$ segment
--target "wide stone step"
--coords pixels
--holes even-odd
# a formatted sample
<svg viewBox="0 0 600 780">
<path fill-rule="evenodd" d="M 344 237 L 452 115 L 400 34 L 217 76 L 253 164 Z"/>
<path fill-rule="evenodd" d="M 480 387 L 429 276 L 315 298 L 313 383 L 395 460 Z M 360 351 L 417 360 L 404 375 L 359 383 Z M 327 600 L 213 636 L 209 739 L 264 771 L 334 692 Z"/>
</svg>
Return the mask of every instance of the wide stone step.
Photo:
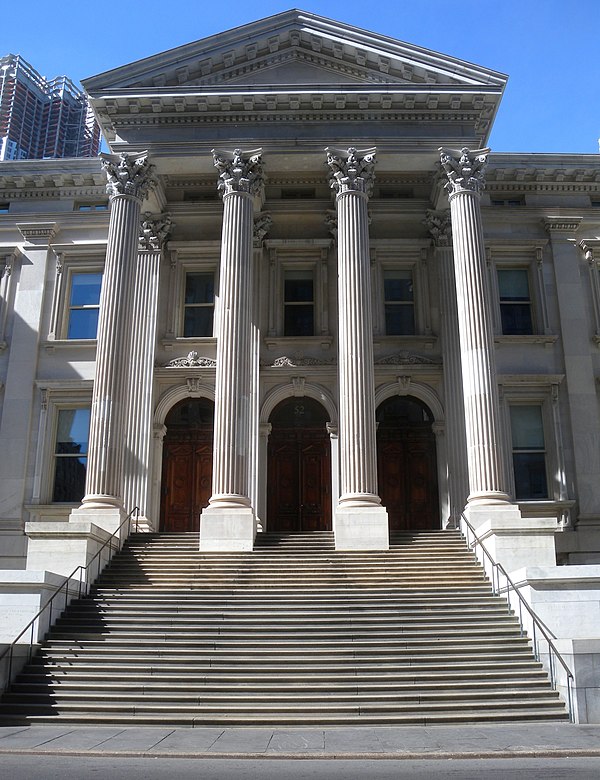
<svg viewBox="0 0 600 780">
<path fill-rule="evenodd" d="M 529 646 L 514 643 L 501 648 L 488 646 L 461 648 L 416 648 L 372 649 L 368 648 L 331 652 L 326 648 L 300 654 L 293 648 L 282 648 L 275 653 L 269 653 L 263 648 L 246 648 L 237 650 L 228 648 L 186 649 L 154 651 L 150 661 L 147 653 L 139 649 L 113 648 L 84 648 L 75 651 L 61 650 L 46 647 L 42 648 L 34 663 L 49 665 L 113 663 L 119 665 L 125 662 L 143 664 L 152 667 L 157 664 L 178 666 L 192 664 L 198 668 L 209 668 L 217 666 L 251 666 L 260 662 L 273 671 L 281 667 L 298 668 L 342 667 L 346 665 L 393 667 L 439 664 L 446 662 L 467 664 L 478 660 L 496 663 L 521 656 L 525 659 L 529 657 Z"/>
<path fill-rule="evenodd" d="M 146 584 L 132 586 L 120 583 L 115 587 L 98 587 L 91 590 L 90 599 L 99 598 L 148 599 L 176 598 L 181 605 L 190 598 L 191 602 L 200 597 L 208 603 L 218 599 L 233 600 L 237 603 L 252 600 L 259 604 L 263 601 L 270 603 L 283 600 L 303 601 L 308 599 L 315 602 L 328 597 L 335 601 L 343 598 L 354 599 L 358 598 L 383 600 L 394 599 L 402 599 L 408 603 L 423 602 L 424 606 L 432 602 L 440 603 L 449 602 L 459 607 L 465 599 L 481 601 L 488 598 L 498 601 L 498 597 L 492 595 L 490 583 L 483 582 L 467 587 L 457 587 L 452 591 L 453 595 L 450 599 L 447 590 L 431 584 L 426 589 L 391 587 L 389 582 L 386 587 L 371 588 L 367 587 L 322 588 L 300 589 L 290 592 L 289 588 L 273 588 L 266 592 L 259 588 L 246 588 L 242 591 L 230 586 L 210 589 L 185 589 L 186 598 L 182 600 L 182 587 L 173 588 Z"/>
<path fill-rule="evenodd" d="M 396 716 L 403 710 L 416 714 L 419 710 L 425 715 L 448 709 L 449 702 L 426 701 L 421 705 L 413 699 L 404 703 L 397 701 L 365 701 L 348 703 L 323 701 L 314 703 L 306 701 L 300 709 L 297 703 L 246 703 L 229 701 L 227 705 L 228 716 L 253 714 L 296 717 L 310 715 L 317 716 L 328 715 L 333 717 L 348 714 L 361 715 L 389 713 Z M 184 703 L 173 703 L 167 707 L 164 703 L 139 702 L 133 703 L 114 701 L 94 701 L 93 711 L 99 713 L 162 714 L 166 716 L 172 713 L 186 713 L 198 717 L 223 714 L 223 704 L 200 703 L 195 706 Z M 489 698 L 477 702 L 478 711 L 491 711 L 511 708 L 522 709 L 531 708 L 540 712 L 546 710 L 554 712 L 559 709 L 556 697 L 523 697 Z M 56 711 L 65 714 L 75 711 L 91 711 L 79 702 L 64 701 L 59 703 L 23 702 L 11 702 L 14 713 L 49 714 Z M 456 699 L 451 704 L 453 711 L 473 709 L 473 701 Z"/>
<path fill-rule="evenodd" d="M 305 694 L 324 696 L 343 694 L 387 694 L 411 692 L 438 693 L 445 695 L 454 691 L 458 694 L 485 696 L 487 691 L 512 693 L 516 691 L 547 693 L 549 689 L 542 674 L 537 679 L 532 675 L 520 676 L 516 673 L 510 678 L 507 674 L 500 679 L 477 678 L 464 680 L 433 675 L 416 680 L 387 679 L 383 681 L 358 681 L 351 677 L 318 681 L 312 679 L 292 680 L 285 681 L 279 677 L 275 684 L 269 679 L 247 682 L 233 681 L 225 679 L 216 682 L 211 678 L 203 682 L 163 680 L 157 679 L 153 676 L 148 678 L 140 676 L 137 682 L 133 675 L 105 681 L 101 691 L 103 695 L 114 695 L 118 696 L 163 694 L 169 696 L 173 693 L 179 694 L 251 695 L 281 695 L 301 697 Z M 29 674 L 21 674 L 12 689 L 11 696 L 22 693 L 43 695 L 54 693 L 69 693 L 88 697 L 99 693 L 97 682 L 88 676 L 51 677 Z"/>
<path fill-rule="evenodd" d="M 407 637 L 400 635 L 390 637 L 356 637 L 304 638 L 299 634 L 292 637 L 269 636 L 237 637 L 218 635 L 212 637 L 176 638 L 172 636 L 160 637 L 149 635 L 145 637 L 144 646 L 148 653 L 164 654 L 173 651 L 189 650 L 194 652 L 207 650 L 238 649 L 251 652 L 261 652 L 277 649 L 286 653 L 291 648 L 315 654 L 326 649 L 333 653 L 344 653 L 364 650 L 369 647 L 378 652 L 393 652 L 408 648 L 420 653 L 425 648 L 429 650 L 439 650 L 442 646 L 465 650 L 477 645 L 487 647 L 516 647 L 521 644 L 529 645 L 528 638 L 512 634 L 501 635 L 479 634 L 464 636 L 459 634 L 437 637 Z M 50 649 L 54 652 L 68 649 L 74 652 L 101 650 L 129 652 L 132 648 L 139 649 L 140 637 L 132 638 L 99 639 L 86 636 L 75 639 L 63 639 L 56 637 L 44 644 L 44 650 Z"/>
<path fill-rule="evenodd" d="M 253 670 L 246 666 L 243 670 L 226 670 L 216 667 L 211 668 L 209 675 L 193 666 L 185 669 L 185 685 L 243 686 L 248 685 L 304 686 L 345 684 L 354 686 L 383 685 L 386 689 L 393 684 L 415 686 L 423 684 L 444 687 L 454 683 L 472 685 L 480 682 L 507 685 L 522 683 L 523 679 L 536 683 L 544 681 L 548 690 L 547 676 L 540 663 L 528 659 L 525 663 L 514 661 L 493 664 L 476 662 L 463 665 L 455 664 L 450 672 L 443 666 L 405 666 L 400 669 L 387 669 L 380 666 L 361 666 L 362 677 L 357 677 L 353 669 L 347 667 L 337 670 L 329 668 L 308 670 L 304 667 L 291 670 L 266 671 L 262 666 Z M 83 670 L 69 667 L 62 669 L 55 666 L 44 667 L 33 664 L 18 676 L 19 681 L 52 682 L 60 685 L 93 682 L 101 678 L 102 683 L 137 683 L 143 685 L 166 684 L 170 686 L 182 684 L 181 669 L 168 666 L 124 664 L 119 668 L 114 665 L 109 667 L 102 664 L 88 665 Z"/>
<path fill-rule="evenodd" d="M 519 625 L 514 617 L 497 613 L 481 614 L 470 621 L 459 615 L 442 614 L 423 616 L 409 614 L 405 616 L 382 612 L 369 612 L 341 615 L 324 612 L 302 616 L 298 614 L 277 614 L 231 611 L 227 612 L 199 613 L 189 612 L 173 613 L 165 612 L 141 616 L 130 610 L 120 612 L 102 611 L 69 615 L 59 619 L 56 625 L 59 630 L 90 630 L 95 631 L 111 628 L 129 628 L 143 630 L 171 631 L 176 627 L 190 631 L 212 630 L 216 629 L 235 630 L 246 629 L 253 632 L 265 630 L 274 631 L 292 630 L 301 633 L 314 633 L 325 630 L 346 631 L 365 629 L 397 631 L 467 630 L 471 628 L 477 631 L 495 627 L 515 628 Z M 298 626 L 298 619 L 303 620 L 304 626 Z"/>
<path fill-rule="evenodd" d="M 342 692 L 315 693 L 307 692 L 263 692 L 241 691 L 222 693 L 195 693 L 174 691 L 163 693 L 147 691 L 138 695 L 121 691 L 117 700 L 112 691 L 68 691 L 52 690 L 42 694 L 19 691 L 7 695 L 6 702 L 18 708 L 55 707 L 62 709 L 82 704 L 87 708 L 105 705 L 121 711 L 133 707 L 138 711 L 163 705 L 166 711 L 183 706 L 197 707 L 202 710 L 215 707 L 233 709 L 254 707 L 271 709 L 280 708 L 287 709 L 296 708 L 300 705 L 324 711 L 360 705 L 375 708 L 396 704 L 399 709 L 418 706 L 422 707 L 437 706 L 442 703 L 461 704 L 469 702 L 474 706 L 488 705 L 503 706 L 513 701 L 523 706 L 554 707 L 558 704 L 558 693 L 553 691 L 510 689 L 491 691 L 472 690 L 461 690 L 426 692 L 414 691 L 374 692 L 370 691 L 346 693 Z"/>
<path fill-rule="evenodd" d="M 395 629 L 372 627 L 354 628 L 340 627 L 336 630 L 311 626 L 304 630 L 295 627 L 274 628 L 270 626 L 257 626 L 250 629 L 230 625 L 214 626 L 200 630 L 196 627 L 174 630 L 169 626 L 147 626 L 143 631 L 136 626 L 122 626 L 109 624 L 104 626 L 61 626 L 52 632 L 52 642 L 78 642 L 99 641 L 115 643 L 124 642 L 198 642 L 221 638 L 235 641 L 287 642 L 297 642 L 309 644 L 319 641 L 342 642 L 377 640 L 391 643 L 416 639 L 429 642 L 433 639 L 452 641 L 490 637 L 512 637 L 521 635 L 519 626 L 485 626 L 478 628 L 467 628 Z"/>
<path fill-rule="evenodd" d="M 169 714 L 168 723 L 169 727 L 265 727 L 269 728 L 326 726 L 333 727 L 457 725 L 464 724 L 550 722 L 569 720 L 563 708 L 543 709 L 534 708 L 519 710 L 512 705 L 503 711 L 497 710 L 460 712 L 454 708 L 433 713 L 429 712 L 382 714 L 366 713 L 337 715 L 316 715 L 311 713 L 292 716 L 288 714 L 282 715 L 254 713 L 247 715 L 223 713 L 201 716 L 192 713 L 182 714 Z M 0 716 L 0 725 L 30 725 L 53 724 L 84 726 L 165 726 L 165 714 L 154 714 L 118 715 L 114 713 L 91 713 L 84 711 L 75 711 L 67 714 L 51 713 L 39 716 L 14 714 L 9 716 Z"/>
</svg>

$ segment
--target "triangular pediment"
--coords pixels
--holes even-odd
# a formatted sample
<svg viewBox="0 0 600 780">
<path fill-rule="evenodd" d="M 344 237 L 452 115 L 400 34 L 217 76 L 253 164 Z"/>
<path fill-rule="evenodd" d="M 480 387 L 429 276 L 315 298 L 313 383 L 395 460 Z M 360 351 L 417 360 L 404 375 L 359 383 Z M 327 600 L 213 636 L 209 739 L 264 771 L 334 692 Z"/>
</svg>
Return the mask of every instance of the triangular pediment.
<svg viewBox="0 0 600 780">
<path fill-rule="evenodd" d="M 296 10 L 291 10 L 124 66 L 85 80 L 84 86 L 92 96 L 108 92 L 135 91 L 224 86 L 233 87 L 237 85 L 291 87 L 301 85 L 363 84 L 368 85 L 378 84 L 443 85 L 461 88 L 504 86 L 506 79 L 503 75 L 475 65 L 322 17 Z"/>
</svg>

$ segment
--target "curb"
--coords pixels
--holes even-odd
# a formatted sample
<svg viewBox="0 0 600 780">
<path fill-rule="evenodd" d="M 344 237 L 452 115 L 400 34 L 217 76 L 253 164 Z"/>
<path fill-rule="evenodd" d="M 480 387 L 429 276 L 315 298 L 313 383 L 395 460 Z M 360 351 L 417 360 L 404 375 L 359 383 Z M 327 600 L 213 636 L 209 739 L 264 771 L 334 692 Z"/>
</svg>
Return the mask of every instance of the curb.
<svg viewBox="0 0 600 780">
<path fill-rule="evenodd" d="M 414 760 L 450 760 L 523 758 L 527 759 L 546 758 L 581 758 L 600 757 L 600 748 L 550 748 L 486 750 L 466 752 L 456 751 L 426 752 L 407 751 L 403 752 L 341 753 L 329 753 L 317 751 L 298 753 L 280 753 L 200 752 L 196 753 L 184 752 L 173 752 L 73 750 L 10 749 L 0 748 L 0 755 L 78 756 L 115 758 L 210 759 L 247 760 Z"/>
</svg>

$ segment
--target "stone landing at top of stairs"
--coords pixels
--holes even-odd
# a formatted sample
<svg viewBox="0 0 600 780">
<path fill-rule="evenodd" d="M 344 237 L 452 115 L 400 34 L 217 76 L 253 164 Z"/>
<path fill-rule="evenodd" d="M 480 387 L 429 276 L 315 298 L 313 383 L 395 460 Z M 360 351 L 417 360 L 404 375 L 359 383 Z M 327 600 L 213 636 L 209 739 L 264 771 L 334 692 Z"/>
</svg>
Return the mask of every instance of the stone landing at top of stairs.
<svg viewBox="0 0 600 780">
<path fill-rule="evenodd" d="M 261 727 L 438 724 L 565 720 L 567 713 L 503 599 L 493 596 L 483 571 L 456 531 L 406 533 L 394 536 L 389 552 L 335 552 L 332 534 L 288 535 L 260 534 L 253 553 L 199 553 L 197 534 L 134 534 L 99 579 L 89 596 L 72 603 L 43 643 L 37 656 L 21 673 L 0 705 L 0 723 L 51 723 L 193 726 L 252 726 Z"/>
</svg>

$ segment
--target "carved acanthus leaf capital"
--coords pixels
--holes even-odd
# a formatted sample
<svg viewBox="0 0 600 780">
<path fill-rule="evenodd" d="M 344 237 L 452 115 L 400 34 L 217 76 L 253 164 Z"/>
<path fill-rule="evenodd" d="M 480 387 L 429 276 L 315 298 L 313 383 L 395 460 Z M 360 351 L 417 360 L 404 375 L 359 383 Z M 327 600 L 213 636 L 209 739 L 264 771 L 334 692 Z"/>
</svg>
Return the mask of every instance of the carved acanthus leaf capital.
<svg viewBox="0 0 600 780">
<path fill-rule="evenodd" d="M 253 235 L 254 246 L 258 248 L 262 247 L 263 242 L 271 227 L 273 220 L 269 213 L 260 213 L 254 218 Z"/>
<path fill-rule="evenodd" d="M 253 196 L 258 195 L 264 183 L 264 175 L 261 149 L 244 152 L 240 149 L 236 149 L 232 152 L 212 149 L 214 165 L 220 174 L 217 188 L 222 197 L 235 192 L 248 193 Z"/>
<path fill-rule="evenodd" d="M 325 215 L 324 222 L 326 226 L 334 241 L 337 241 L 338 235 L 338 227 L 337 210 L 328 210 Z"/>
<path fill-rule="evenodd" d="M 112 196 L 121 195 L 129 195 L 143 200 L 157 183 L 153 175 L 154 167 L 150 162 L 147 154 L 133 155 L 123 153 L 119 155 L 102 154 L 102 167 L 107 176 L 108 182 L 106 187 L 108 194 Z"/>
<path fill-rule="evenodd" d="M 452 245 L 452 228 L 450 214 L 449 210 L 441 211 L 428 210 L 425 219 L 423 223 L 427 228 L 432 237 L 434 244 L 441 247 Z"/>
<path fill-rule="evenodd" d="M 484 172 L 487 165 L 487 159 L 490 149 L 488 148 L 473 150 L 465 148 L 454 150 L 439 148 L 441 165 L 446 174 L 448 181 L 444 184 L 449 195 L 466 192 L 480 193 L 485 186 Z"/>
<path fill-rule="evenodd" d="M 600 263 L 600 240 L 596 239 L 584 239 L 579 242 L 579 246 L 583 253 L 586 260 L 592 265 L 596 263 Z"/>
<path fill-rule="evenodd" d="M 376 148 L 358 150 L 351 146 L 348 150 L 342 150 L 331 148 L 326 148 L 327 158 L 327 164 L 330 169 L 330 186 L 338 195 L 347 192 L 359 192 L 371 196 L 374 182 L 374 168 L 376 160 Z"/>
<path fill-rule="evenodd" d="M 139 251 L 157 251 L 161 250 L 168 238 L 174 226 L 170 214 L 165 213 L 157 216 L 150 213 L 143 214 L 140 228 L 139 247 Z"/>
</svg>

